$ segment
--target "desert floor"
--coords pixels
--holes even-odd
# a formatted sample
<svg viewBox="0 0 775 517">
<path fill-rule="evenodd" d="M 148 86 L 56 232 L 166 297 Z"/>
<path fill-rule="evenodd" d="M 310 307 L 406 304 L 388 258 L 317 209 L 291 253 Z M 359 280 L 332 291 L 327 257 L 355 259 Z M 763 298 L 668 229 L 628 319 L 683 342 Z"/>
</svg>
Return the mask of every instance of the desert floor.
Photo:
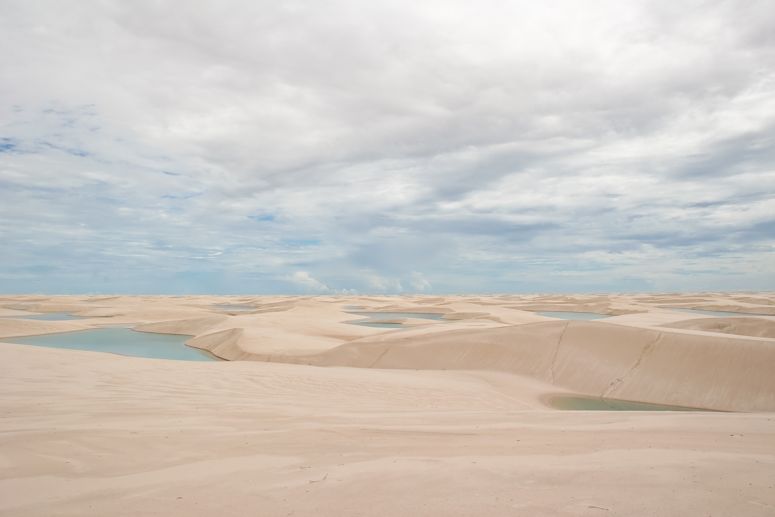
<svg viewBox="0 0 775 517">
<path fill-rule="evenodd" d="M 696 294 L 564 296 L 347 296 L 283 297 L 3 296 L 0 306 L 0 516 L 100 515 L 270 515 L 524 515 L 775 516 L 775 294 Z M 14 344 L 14 337 L 90 329 L 102 326 L 128 326 L 140 331 L 190 335 L 188 343 L 229 361 L 174 361 Z M 564 411 L 551 408 L 551 398 L 565 394 L 675 405 L 716 411 Z M 352 312 L 434 313 L 436 320 L 402 314 L 388 320 L 396 329 L 352 324 L 369 316 Z M 592 321 L 571 321 L 539 315 L 541 311 L 592 311 L 609 317 Z M 67 312 L 80 318 L 56 321 L 26 319 L 30 314 Z M 720 317 L 677 309 L 734 312 Z"/>
</svg>

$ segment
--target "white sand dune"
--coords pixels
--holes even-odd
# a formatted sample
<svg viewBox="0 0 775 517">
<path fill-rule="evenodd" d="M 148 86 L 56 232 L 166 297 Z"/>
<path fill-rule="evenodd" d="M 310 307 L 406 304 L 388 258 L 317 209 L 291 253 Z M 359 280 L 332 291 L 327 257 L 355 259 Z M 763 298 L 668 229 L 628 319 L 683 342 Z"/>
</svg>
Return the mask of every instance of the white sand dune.
<svg viewBox="0 0 775 517">
<path fill-rule="evenodd" d="M 584 321 L 568 321 L 530 324 L 489 329 L 439 332 L 421 336 L 403 337 L 399 334 L 355 341 L 318 356 L 306 357 L 303 361 L 313 364 L 382 368 L 406 368 L 460 370 L 495 370 L 530 376 L 553 385 L 589 395 L 730 411 L 775 411 L 775 376 L 771 373 L 775 360 L 775 343 L 771 340 L 744 339 L 727 336 L 681 334 Z"/>
<path fill-rule="evenodd" d="M 761 337 L 775 339 L 775 318 L 771 319 L 755 318 L 702 318 L 682 321 L 665 325 L 667 327 L 683 329 L 690 329 L 756 337 Z"/>
<path fill-rule="evenodd" d="M 775 300 L 771 293 L 702 295 L 338 297 L 6 297 L 0 302 L 0 411 L 0 516 L 138 515 L 494 515 L 735 515 L 770 516 L 775 512 L 775 375 L 775 341 L 768 333 L 773 317 L 698 318 L 661 307 L 695 304 L 760 312 Z M 188 343 L 234 361 L 188 362 L 123 357 L 95 352 L 53 349 L 11 344 L 13 337 L 131 323 L 138 330 L 192 335 Z M 546 397 L 559 394 L 579 394 L 734 411 L 723 413 L 557 411 L 545 406 Z M 352 325 L 351 305 L 371 310 L 444 312 L 445 320 L 404 319 L 405 330 Z M 527 311 L 527 306 L 579 311 L 594 308 L 616 317 L 594 321 L 561 321 Z M 81 313 L 83 319 L 60 321 L 23 320 L 21 310 Z M 251 304 L 257 311 L 229 315 L 214 305 Z"/>
</svg>

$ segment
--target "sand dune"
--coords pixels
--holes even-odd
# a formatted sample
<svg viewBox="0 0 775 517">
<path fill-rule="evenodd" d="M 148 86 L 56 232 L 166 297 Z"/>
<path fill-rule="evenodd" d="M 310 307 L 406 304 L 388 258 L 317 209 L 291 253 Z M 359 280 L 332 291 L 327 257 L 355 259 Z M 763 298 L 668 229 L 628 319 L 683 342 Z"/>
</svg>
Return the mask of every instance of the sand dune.
<svg viewBox="0 0 775 517">
<path fill-rule="evenodd" d="M 650 515 L 772 515 L 775 505 L 772 475 L 775 470 L 775 395 L 773 317 L 698 318 L 663 307 L 695 304 L 751 310 L 769 306 L 775 296 L 766 293 L 738 296 L 705 293 L 697 295 L 363 297 L 343 296 L 313 297 L 5 297 L 0 306 L 0 451 L 0 515 L 313 515 Z M 16 336 L 92 328 L 103 325 L 132 325 L 136 330 L 191 335 L 188 343 L 233 361 L 202 363 L 146 359 L 8 344 Z M 751 413 L 657 413 L 561 411 L 546 407 L 547 396 L 581 394 Z M 383 329 L 350 324 L 353 305 L 365 311 L 415 311 L 444 313 L 444 320 L 403 319 L 404 329 Z M 614 317 L 593 321 L 566 321 L 544 317 L 527 308 L 586 311 L 596 309 Z M 84 318 L 64 321 L 24 320 L 33 311 L 69 311 Z M 216 304 L 249 304 L 256 311 L 225 313 Z"/>
<path fill-rule="evenodd" d="M 775 320 L 768 320 L 760 318 L 702 318 L 682 321 L 666 325 L 664 326 L 675 328 L 700 330 L 730 334 L 758 337 L 771 338 L 775 338 Z"/>
<path fill-rule="evenodd" d="M 440 332 L 421 336 L 404 337 L 399 334 L 357 340 L 322 354 L 296 359 L 311 364 L 353 366 L 357 367 L 462 370 L 495 370 L 530 376 L 553 385 L 589 395 L 713 409 L 746 411 L 775 410 L 775 379 L 771 368 L 775 361 L 775 342 L 720 336 L 705 336 L 681 334 L 584 321 L 568 321 L 530 324 L 489 329 Z"/>
</svg>

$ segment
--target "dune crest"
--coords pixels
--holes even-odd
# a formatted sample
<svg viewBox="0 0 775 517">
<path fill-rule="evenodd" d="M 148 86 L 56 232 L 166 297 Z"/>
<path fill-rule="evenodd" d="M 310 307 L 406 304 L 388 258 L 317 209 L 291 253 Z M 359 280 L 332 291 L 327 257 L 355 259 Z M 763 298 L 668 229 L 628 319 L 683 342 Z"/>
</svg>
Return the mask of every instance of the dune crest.
<svg viewBox="0 0 775 517">
<path fill-rule="evenodd" d="M 382 368 L 457 370 L 492 370 L 528 376 L 582 394 L 654 403 L 734 411 L 775 411 L 775 379 L 770 370 L 775 361 L 775 343 L 723 336 L 713 337 L 668 332 L 583 321 L 568 321 L 530 324 L 482 330 L 452 331 L 403 339 L 398 333 L 384 338 L 358 340 L 317 355 L 273 359 L 319 365 Z"/>
</svg>

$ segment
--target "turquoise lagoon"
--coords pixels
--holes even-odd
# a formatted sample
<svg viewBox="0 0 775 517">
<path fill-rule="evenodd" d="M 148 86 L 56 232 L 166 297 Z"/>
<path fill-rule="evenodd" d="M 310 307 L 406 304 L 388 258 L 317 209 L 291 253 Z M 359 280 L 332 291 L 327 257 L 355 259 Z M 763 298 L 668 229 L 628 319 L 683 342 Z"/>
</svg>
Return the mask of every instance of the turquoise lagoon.
<svg viewBox="0 0 775 517">
<path fill-rule="evenodd" d="M 592 320 L 605 318 L 609 315 L 587 312 L 563 311 L 543 311 L 536 313 L 542 316 L 570 320 Z"/>
<path fill-rule="evenodd" d="M 205 351 L 187 346 L 184 342 L 192 336 L 140 332 L 125 328 L 110 327 L 79 331 L 31 336 L 3 338 L 7 342 L 12 343 L 45 347 L 95 351 L 130 356 L 151 358 L 196 361 L 210 361 L 219 360 Z"/>
</svg>

